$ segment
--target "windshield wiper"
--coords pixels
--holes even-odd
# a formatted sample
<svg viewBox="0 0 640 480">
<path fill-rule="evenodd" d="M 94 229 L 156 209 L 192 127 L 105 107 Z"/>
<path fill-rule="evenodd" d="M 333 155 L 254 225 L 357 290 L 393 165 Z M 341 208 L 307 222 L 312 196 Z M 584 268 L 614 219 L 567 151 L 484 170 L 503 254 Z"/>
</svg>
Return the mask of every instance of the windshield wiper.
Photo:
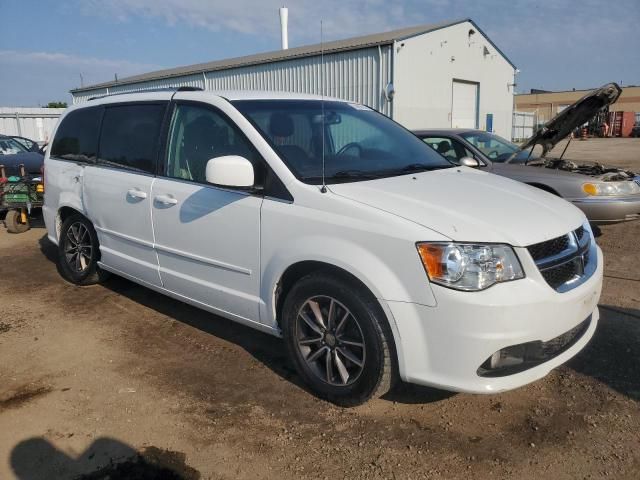
<svg viewBox="0 0 640 480">
<path fill-rule="evenodd" d="M 423 171 L 428 171 L 442 169 L 446 168 L 450 168 L 454 166 L 453 164 L 431 165 L 424 164 L 420 163 L 416 163 L 414 164 L 410 164 L 400 169 L 394 170 L 395 171 L 407 172 L 407 173 Z"/>
<path fill-rule="evenodd" d="M 346 170 L 338 171 L 326 178 L 333 179 L 363 179 L 376 178 L 380 175 L 376 173 L 353 169 L 354 170 Z"/>
<path fill-rule="evenodd" d="M 361 179 L 374 179 L 379 177 L 380 175 L 360 170 L 353 169 L 355 170 L 343 170 L 327 176 L 326 175 L 325 180 L 338 180 Z M 320 181 L 324 178 L 321 176 L 305 176 L 301 178 L 304 181 Z"/>
</svg>

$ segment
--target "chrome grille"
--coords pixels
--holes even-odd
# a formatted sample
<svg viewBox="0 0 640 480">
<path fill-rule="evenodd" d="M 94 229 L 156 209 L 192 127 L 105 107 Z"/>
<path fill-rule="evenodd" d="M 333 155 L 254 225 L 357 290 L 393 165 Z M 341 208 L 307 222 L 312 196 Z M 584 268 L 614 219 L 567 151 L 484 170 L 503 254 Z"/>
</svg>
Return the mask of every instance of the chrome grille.
<svg viewBox="0 0 640 480">
<path fill-rule="evenodd" d="M 576 287 L 592 275 L 595 270 L 596 256 L 590 251 L 596 247 L 588 230 L 582 226 L 577 229 L 565 235 L 531 245 L 527 248 L 546 282 L 556 291 L 563 292 Z"/>
<path fill-rule="evenodd" d="M 569 239 L 567 234 L 547 241 L 538 243 L 527 247 L 534 260 L 537 261 L 561 253 L 569 247 Z"/>
</svg>

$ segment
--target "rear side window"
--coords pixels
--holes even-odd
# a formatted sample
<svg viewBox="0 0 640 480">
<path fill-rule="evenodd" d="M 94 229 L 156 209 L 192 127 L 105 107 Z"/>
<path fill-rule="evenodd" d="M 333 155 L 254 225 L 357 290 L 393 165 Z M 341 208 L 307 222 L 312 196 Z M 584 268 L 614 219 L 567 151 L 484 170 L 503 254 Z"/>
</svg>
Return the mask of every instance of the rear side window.
<svg viewBox="0 0 640 480">
<path fill-rule="evenodd" d="M 97 154 L 98 135 L 102 111 L 102 107 L 95 107 L 91 108 L 85 108 L 74 111 L 65 116 L 57 131 L 53 142 L 50 156 L 67 160 L 82 162 L 95 162 Z"/>
<path fill-rule="evenodd" d="M 147 173 L 155 173 L 156 161 L 158 153 L 160 132 L 166 104 L 136 104 L 107 107 L 104 114 L 101 131 L 98 162 Z"/>
</svg>

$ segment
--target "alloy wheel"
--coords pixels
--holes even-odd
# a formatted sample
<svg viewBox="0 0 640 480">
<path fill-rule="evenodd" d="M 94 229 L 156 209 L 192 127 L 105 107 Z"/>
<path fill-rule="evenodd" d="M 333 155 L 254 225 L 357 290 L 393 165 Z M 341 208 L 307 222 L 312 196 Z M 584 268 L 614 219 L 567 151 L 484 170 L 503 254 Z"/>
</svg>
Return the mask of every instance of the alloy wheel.
<svg viewBox="0 0 640 480">
<path fill-rule="evenodd" d="M 366 356 L 366 347 L 363 333 L 357 319 L 348 308 L 334 298 L 327 296 L 316 296 L 305 301 L 299 311 L 296 320 L 296 343 L 299 351 L 306 364 L 318 379 L 330 385 L 337 386 L 345 386 L 353 384 L 359 377 L 363 370 Z"/>
<path fill-rule="evenodd" d="M 65 238 L 64 250 L 66 262 L 71 269 L 76 272 L 83 272 L 90 266 L 93 252 L 93 247 L 91 243 L 91 236 L 87 227 L 82 222 L 74 222 L 68 229 Z"/>
</svg>

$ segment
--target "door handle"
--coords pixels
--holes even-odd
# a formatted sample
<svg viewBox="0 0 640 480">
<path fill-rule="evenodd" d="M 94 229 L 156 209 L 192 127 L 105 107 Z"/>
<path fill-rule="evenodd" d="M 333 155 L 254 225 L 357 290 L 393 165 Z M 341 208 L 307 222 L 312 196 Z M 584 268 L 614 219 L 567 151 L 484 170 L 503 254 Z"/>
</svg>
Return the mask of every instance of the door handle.
<svg viewBox="0 0 640 480">
<path fill-rule="evenodd" d="M 127 195 L 135 199 L 146 199 L 147 197 L 147 193 L 137 189 L 130 189 L 127 191 Z"/>
<path fill-rule="evenodd" d="M 178 200 L 168 195 L 158 195 L 153 199 L 157 202 L 163 205 L 168 206 L 176 205 L 178 202 Z"/>
</svg>

